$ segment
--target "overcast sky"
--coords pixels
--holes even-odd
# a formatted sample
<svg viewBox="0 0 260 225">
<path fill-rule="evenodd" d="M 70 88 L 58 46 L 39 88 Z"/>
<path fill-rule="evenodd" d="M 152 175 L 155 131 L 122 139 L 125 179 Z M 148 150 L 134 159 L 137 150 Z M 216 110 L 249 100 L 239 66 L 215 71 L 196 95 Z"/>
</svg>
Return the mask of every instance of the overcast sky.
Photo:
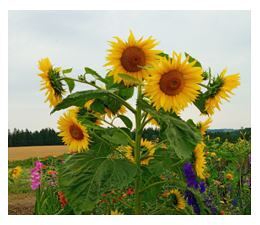
<svg viewBox="0 0 260 225">
<path fill-rule="evenodd" d="M 249 127 L 251 110 L 250 94 L 251 90 L 250 83 L 250 54 L 250 13 L 246 11 L 9 11 L 9 129 L 15 128 L 35 130 L 48 127 L 57 128 L 56 122 L 61 113 L 50 116 L 50 107 L 44 103 L 44 93 L 39 91 L 40 78 L 38 77 L 37 60 L 48 56 L 55 66 L 66 68 L 73 67 L 73 76 L 79 74 L 86 65 L 101 73 L 105 73 L 104 63 L 109 40 L 114 36 L 119 36 L 126 40 L 131 29 L 137 37 L 143 36 L 147 37 L 151 35 L 160 41 L 158 48 L 170 54 L 173 50 L 180 52 L 188 52 L 200 61 L 206 70 L 210 65 L 214 73 L 218 73 L 227 66 L 229 73 L 241 72 L 241 86 L 234 91 L 236 95 L 231 98 L 231 102 L 222 104 L 222 111 L 214 113 L 212 128 L 232 128 Z M 192 118 L 197 122 L 200 118 L 200 113 L 193 107 L 189 107 L 182 115 L 184 119 Z"/>
</svg>

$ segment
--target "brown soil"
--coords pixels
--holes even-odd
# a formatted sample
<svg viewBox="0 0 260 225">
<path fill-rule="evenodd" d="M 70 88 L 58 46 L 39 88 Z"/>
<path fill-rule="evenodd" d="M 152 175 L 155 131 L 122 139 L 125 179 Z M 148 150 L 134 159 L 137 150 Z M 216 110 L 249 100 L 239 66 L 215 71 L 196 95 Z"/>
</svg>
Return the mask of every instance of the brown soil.
<svg viewBox="0 0 260 225">
<path fill-rule="evenodd" d="M 9 201 L 8 208 L 8 214 L 11 215 L 33 215 L 35 199 L 35 193 L 22 193 L 20 194 L 10 194 L 8 198 L 8 203 Z"/>
<path fill-rule="evenodd" d="M 8 159 L 9 161 L 20 160 L 24 160 L 30 158 L 37 158 L 37 157 L 41 158 L 49 156 L 58 156 L 68 152 L 68 150 L 66 146 L 32 146 L 28 147 L 9 147 L 8 150 Z"/>
</svg>

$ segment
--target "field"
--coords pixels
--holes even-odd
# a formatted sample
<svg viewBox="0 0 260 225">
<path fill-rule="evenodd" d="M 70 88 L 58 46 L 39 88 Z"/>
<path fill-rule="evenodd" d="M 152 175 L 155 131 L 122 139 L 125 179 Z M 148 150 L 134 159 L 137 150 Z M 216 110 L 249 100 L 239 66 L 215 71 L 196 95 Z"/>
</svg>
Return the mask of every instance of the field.
<svg viewBox="0 0 260 225">
<path fill-rule="evenodd" d="M 65 154 L 67 149 L 63 146 L 42 146 L 38 147 L 9 148 L 9 215 L 16 215 L 47 214 L 74 214 L 70 207 L 61 208 L 59 200 L 59 188 L 56 182 L 56 175 L 49 174 L 50 171 L 58 171 L 58 169 L 63 163 L 68 154 Z M 250 160 L 250 142 L 241 139 L 234 143 L 227 142 L 221 143 L 216 140 L 207 141 L 206 157 L 207 163 L 207 170 L 210 175 L 206 182 L 207 188 L 206 192 L 201 194 L 202 201 L 205 201 L 206 207 L 211 211 L 204 214 L 251 214 L 250 204 L 251 180 L 250 175 L 251 171 Z M 35 204 L 36 198 L 38 192 L 31 189 L 31 169 L 35 166 L 36 160 L 40 160 L 44 164 L 42 185 L 46 185 L 47 190 L 42 192 L 46 201 Z M 119 191 L 114 193 L 114 197 L 107 195 L 102 195 L 101 201 L 105 201 L 96 210 L 97 214 L 106 214 L 107 207 L 119 207 L 121 203 L 114 200 L 115 196 L 123 194 Z M 129 188 L 122 196 L 129 196 L 124 198 L 127 204 L 132 204 L 134 194 L 133 189 Z M 18 178 L 12 180 L 11 175 L 13 171 L 18 166 L 22 168 L 22 172 Z M 53 180 L 55 182 L 54 186 L 50 185 Z M 110 202 L 108 206 L 106 202 Z M 35 211 L 38 206 L 38 211 Z"/>
<path fill-rule="evenodd" d="M 23 170 L 21 177 L 13 182 L 9 182 L 9 186 L 8 188 L 9 194 L 8 199 L 9 205 L 8 210 L 10 215 L 24 215 L 33 214 L 34 207 L 35 201 L 35 193 L 31 190 L 30 183 L 30 170 L 33 166 L 34 161 L 35 161 L 39 158 L 44 161 L 45 160 L 57 160 L 52 157 L 60 156 L 56 159 L 62 158 L 62 156 L 67 150 L 67 146 L 32 146 L 30 147 L 12 147 L 8 148 L 9 171 L 17 166 L 21 166 Z"/>
<path fill-rule="evenodd" d="M 42 158 L 50 156 L 58 156 L 63 154 L 68 151 L 66 146 L 29 146 L 27 147 L 9 147 L 8 150 L 8 160 L 11 161 L 19 160 L 23 160 L 31 158 Z"/>
</svg>

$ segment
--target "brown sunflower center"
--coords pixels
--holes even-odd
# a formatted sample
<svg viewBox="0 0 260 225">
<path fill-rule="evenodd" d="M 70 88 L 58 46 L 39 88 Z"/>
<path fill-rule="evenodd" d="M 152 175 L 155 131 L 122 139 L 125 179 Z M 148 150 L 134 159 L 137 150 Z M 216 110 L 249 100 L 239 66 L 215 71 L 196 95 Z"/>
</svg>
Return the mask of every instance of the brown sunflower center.
<svg viewBox="0 0 260 225">
<path fill-rule="evenodd" d="M 184 80 L 183 75 L 181 72 L 174 70 L 172 70 L 162 75 L 160 81 L 160 89 L 166 94 L 172 96 L 179 94 L 182 90 L 184 86 Z"/>
<path fill-rule="evenodd" d="M 143 51 L 143 50 L 138 47 L 133 46 L 131 47 L 126 48 L 122 54 L 121 59 L 121 63 L 125 70 L 129 72 L 137 72 L 141 70 L 142 68 L 140 67 L 145 65 L 145 55 Z"/>
<path fill-rule="evenodd" d="M 71 127 L 70 125 L 70 133 L 73 138 L 77 140 L 82 140 L 84 137 L 83 131 L 80 129 L 81 128 L 76 125 L 74 123 Z"/>
</svg>

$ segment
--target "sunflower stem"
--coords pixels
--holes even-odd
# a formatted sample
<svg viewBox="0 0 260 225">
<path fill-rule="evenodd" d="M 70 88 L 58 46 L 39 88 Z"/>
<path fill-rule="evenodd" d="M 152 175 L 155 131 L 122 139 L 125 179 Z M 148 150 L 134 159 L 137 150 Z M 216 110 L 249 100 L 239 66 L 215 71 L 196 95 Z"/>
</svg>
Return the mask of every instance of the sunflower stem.
<svg viewBox="0 0 260 225">
<path fill-rule="evenodd" d="M 138 215 L 142 214 L 141 210 L 141 196 L 140 192 L 141 182 L 142 177 L 141 170 L 140 154 L 141 142 L 142 130 L 141 121 L 142 117 L 141 112 L 142 114 L 140 106 L 137 104 L 137 107 L 135 117 L 136 124 L 135 141 L 135 160 L 137 168 L 137 173 L 135 183 L 135 214 Z M 141 85 L 138 85 L 138 91 L 137 98 L 137 102 L 142 99 L 142 89 Z"/>
</svg>

